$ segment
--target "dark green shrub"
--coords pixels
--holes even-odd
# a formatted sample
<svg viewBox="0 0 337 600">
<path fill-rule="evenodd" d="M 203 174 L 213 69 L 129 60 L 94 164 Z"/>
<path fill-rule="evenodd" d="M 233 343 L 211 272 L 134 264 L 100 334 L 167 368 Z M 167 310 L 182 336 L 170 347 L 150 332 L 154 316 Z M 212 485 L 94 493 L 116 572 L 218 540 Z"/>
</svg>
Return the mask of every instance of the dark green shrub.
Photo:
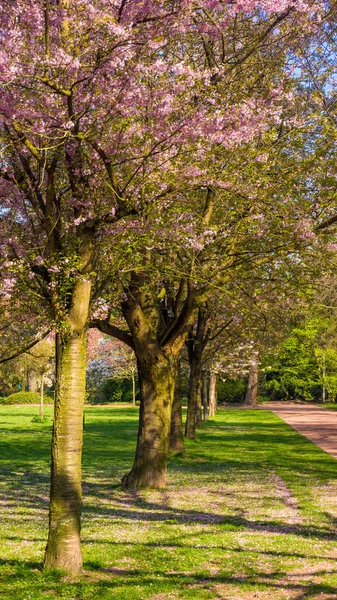
<svg viewBox="0 0 337 600">
<path fill-rule="evenodd" d="M 36 392 L 30 392 L 20 391 L 22 392 L 17 392 L 6 397 L 2 399 L 2 403 L 10 405 L 17 404 L 35 404 L 40 402 L 40 395 Z"/>
<path fill-rule="evenodd" d="M 116 402 L 132 402 L 132 380 L 128 379 L 115 379 L 111 378 L 106 380 L 94 394 L 90 394 L 88 401 L 91 404 L 100 404 Z M 138 383 L 136 380 L 136 398 L 139 398 L 139 390 Z"/>
<path fill-rule="evenodd" d="M 238 379 L 226 379 L 224 380 L 220 380 L 217 382 L 218 402 L 221 403 L 239 404 L 244 402 L 247 386 L 246 380 Z"/>
<path fill-rule="evenodd" d="M 6 405 L 23 404 L 40 404 L 40 393 L 34 392 L 20 391 L 22 392 L 17 392 L 6 397 L 0 398 L 0 404 Z M 44 404 L 53 404 L 53 398 L 47 393 L 44 398 Z"/>
<path fill-rule="evenodd" d="M 38 423 L 42 424 L 47 422 L 49 420 L 47 416 L 40 417 L 38 414 L 31 419 L 31 423 Z"/>
</svg>

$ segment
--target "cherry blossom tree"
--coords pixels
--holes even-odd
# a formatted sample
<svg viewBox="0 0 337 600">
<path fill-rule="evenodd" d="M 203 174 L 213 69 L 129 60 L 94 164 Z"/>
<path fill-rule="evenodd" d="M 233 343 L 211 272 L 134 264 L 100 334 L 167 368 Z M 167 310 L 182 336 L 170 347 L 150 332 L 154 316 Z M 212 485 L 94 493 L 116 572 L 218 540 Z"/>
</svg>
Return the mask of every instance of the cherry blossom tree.
<svg viewBox="0 0 337 600">
<path fill-rule="evenodd" d="M 197 4 L 189 0 L 124 1 L 38 0 L 13 2 L 4 0 L 1 5 L 2 45 L 0 57 L 1 113 L 1 184 L 0 243 L 2 259 L 1 292 L 12 297 L 15 288 L 33 297 L 46 317 L 46 326 L 56 328 L 56 397 L 53 435 L 49 534 L 44 567 L 62 567 L 74 574 L 81 569 L 80 528 L 82 422 L 85 393 L 86 334 L 91 300 L 101 294 L 105 279 L 100 275 L 106 236 L 127 240 L 123 233 L 134 226 L 132 216 L 142 214 L 141 227 L 149 207 L 183 190 L 193 177 L 202 178 L 210 191 L 221 169 L 218 157 L 209 161 L 215 148 L 234 148 L 264 131 L 279 116 L 287 86 L 276 76 L 275 65 L 300 30 L 321 10 L 324 2 L 253 0 L 230 4 L 212 0 L 201 0 Z M 156 413 L 165 411 L 163 422 L 169 421 L 173 369 L 196 305 L 204 300 L 205 292 L 197 291 L 191 280 L 176 297 L 176 311 L 158 347 L 158 311 L 152 307 L 146 279 L 136 268 L 128 284 L 123 308 L 132 336 L 142 380 L 142 420 L 147 409 L 156 421 Z M 129 484 L 164 485 L 167 443 L 166 433 L 153 461 L 138 447 L 138 457 Z M 158 377 L 154 375 L 154 360 L 171 376 L 163 378 L 158 410 L 152 390 L 157 388 Z M 214 192 L 208 191 L 203 220 L 205 225 L 212 210 Z M 152 447 L 160 433 L 149 440 L 145 431 L 139 442 Z M 120 233 L 109 226 L 120 222 Z M 150 353 L 150 346 L 158 348 L 156 356 Z"/>
</svg>

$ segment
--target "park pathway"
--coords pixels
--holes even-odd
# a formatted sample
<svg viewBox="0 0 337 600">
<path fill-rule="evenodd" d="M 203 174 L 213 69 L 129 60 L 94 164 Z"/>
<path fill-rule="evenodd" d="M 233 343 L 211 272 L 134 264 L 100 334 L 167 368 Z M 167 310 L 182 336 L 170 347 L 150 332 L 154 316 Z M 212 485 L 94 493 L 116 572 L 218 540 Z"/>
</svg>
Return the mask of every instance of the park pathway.
<svg viewBox="0 0 337 600">
<path fill-rule="evenodd" d="M 285 404 L 276 403 L 269 403 L 258 408 L 270 410 L 304 436 L 313 442 L 322 449 L 337 459 L 337 411 L 331 410 L 313 405 Z"/>
</svg>

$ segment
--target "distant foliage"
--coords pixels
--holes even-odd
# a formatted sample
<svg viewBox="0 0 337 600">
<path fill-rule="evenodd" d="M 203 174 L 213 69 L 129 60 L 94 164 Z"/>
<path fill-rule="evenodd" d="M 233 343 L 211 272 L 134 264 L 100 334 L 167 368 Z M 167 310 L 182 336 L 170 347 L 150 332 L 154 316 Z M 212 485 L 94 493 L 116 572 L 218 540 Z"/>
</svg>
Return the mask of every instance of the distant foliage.
<svg viewBox="0 0 337 600">
<path fill-rule="evenodd" d="M 222 380 L 220 379 L 217 384 L 218 400 L 219 403 L 239 404 L 243 402 L 245 397 L 247 386 L 247 381 L 240 379 L 228 379 Z"/>
<path fill-rule="evenodd" d="M 0 398 L 0 404 L 6 405 L 23 404 L 39 404 L 40 400 L 40 396 L 39 393 L 33 392 L 22 391 L 9 395 L 10 396 Z M 53 403 L 52 396 L 46 395 L 44 400 L 47 405 Z"/>
<path fill-rule="evenodd" d="M 119 379 L 109 378 L 102 382 L 101 386 L 97 387 L 94 392 L 88 393 L 88 402 L 91 404 L 100 404 L 116 402 L 132 402 L 132 383 L 130 379 Z M 136 397 L 138 400 L 139 394 L 138 382 L 136 382 Z"/>
<path fill-rule="evenodd" d="M 268 358 L 268 365 L 265 370 L 265 391 L 270 400 L 291 400 L 318 401 L 322 400 L 323 374 L 323 363 L 325 370 L 324 378 L 327 398 L 331 403 L 335 401 L 337 393 L 337 352 L 335 348 L 335 339 L 328 336 L 329 330 L 329 323 L 322 318 L 312 318 L 295 328 L 281 346 L 278 354 Z"/>
</svg>

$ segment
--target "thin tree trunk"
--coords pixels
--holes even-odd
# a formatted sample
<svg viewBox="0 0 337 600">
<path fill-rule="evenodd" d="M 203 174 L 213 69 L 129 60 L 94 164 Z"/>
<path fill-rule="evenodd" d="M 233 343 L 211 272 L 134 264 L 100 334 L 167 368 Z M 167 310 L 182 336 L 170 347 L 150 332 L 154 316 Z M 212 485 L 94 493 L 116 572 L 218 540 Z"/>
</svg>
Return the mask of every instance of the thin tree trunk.
<svg viewBox="0 0 337 600">
<path fill-rule="evenodd" d="M 259 355 L 258 350 L 254 349 L 252 353 L 249 372 L 248 386 L 245 398 L 244 405 L 251 406 L 257 406 L 258 377 Z"/>
<path fill-rule="evenodd" d="M 41 420 L 43 419 L 44 415 L 44 374 L 41 375 L 40 392 L 40 416 Z"/>
<path fill-rule="evenodd" d="M 217 391 L 216 389 L 217 377 L 215 373 L 211 373 L 210 375 L 209 388 L 209 416 L 211 417 L 215 416 L 216 411 L 217 407 Z"/>
<path fill-rule="evenodd" d="M 196 424 L 196 428 L 198 428 L 202 427 L 203 419 L 202 401 L 201 392 L 201 381 L 199 381 L 199 387 L 197 399 L 197 407 Z"/>
<path fill-rule="evenodd" d="M 49 524 L 49 536 L 45 556 L 45 568 L 62 568 L 73 574 L 80 571 L 82 563 L 80 540 L 81 488 L 81 468 L 83 417 L 85 394 L 86 352 L 86 332 L 84 328 L 82 331 L 71 334 L 57 334 L 56 345 L 56 374 L 55 409 L 52 446 L 52 461 Z"/>
<path fill-rule="evenodd" d="M 155 357 L 152 350 L 150 355 L 140 356 L 136 348 L 141 398 L 139 429 L 135 459 L 131 471 L 123 477 L 122 484 L 126 489 L 145 488 L 160 489 L 166 487 L 166 468 L 169 449 L 171 418 L 171 411 L 173 402 L 177 369 L 177 361 L 171 356 L 167 356 L 158 348 Z"/>
<path fill-rule="evenodd" d="M 208 401 L 208 392 L 207 379 L 208 381 L 207 372 L 203 370 L 202 375 L 202 399 L 203 413 L 204 421 L 207 421 L 209 416 Z"/>
<path fill-rule="evenodd" d="M 180 365 L 179 364 L 175 385 L 174 399 L 173 401 L 171 417 L 170 442 L 170 451 L 175 454 L 185 453 L 183 435 L 182 408 L 181 389 Z"/>
<path fill-rule="evenodd" d="M 189 439 L 195 439 L 196 428 L 201 426 L 202 424 L 200 405 L 200 384 L 201 364 L 198 360 L 198 357 L 194 357 L 190 372 L 187 415 L 185 427 L 185 436 Z"/>
<path fill-rule="evenodd" d="M 185 427 L 185 436 L 190 439 L 195 439 L 195 429 L 202 426 L 202 422 L 201 387 L 202 356 L 207 340 L 207 314 L 204 308 L 199 308 L 198 315 L 196 333 L 190 332 L 187 344 L 190 367 L 190 371 L 188 395 L 188 402 L 187 415 Z"/>
<path fill-rule="evenodd" d="M 134 408 L 136 405 L 136 396 L 135 379 L 135 375 L 136 374 L 132 373 L 132 404 Z"/>
<path fill-rule="evenodd" d="M 195 342 L 191 361 L 190 362 L 190 371 L 188 395 L 188 402 L 187 415 L 185 427 L 185 436 L 189 439 L 195 439 L 196 428 L 202 426 L 201 400 L 200 399 L 201 371 L 202 365 L 201 361 L 203 348 L 199 342 Z"/>
</svg>

